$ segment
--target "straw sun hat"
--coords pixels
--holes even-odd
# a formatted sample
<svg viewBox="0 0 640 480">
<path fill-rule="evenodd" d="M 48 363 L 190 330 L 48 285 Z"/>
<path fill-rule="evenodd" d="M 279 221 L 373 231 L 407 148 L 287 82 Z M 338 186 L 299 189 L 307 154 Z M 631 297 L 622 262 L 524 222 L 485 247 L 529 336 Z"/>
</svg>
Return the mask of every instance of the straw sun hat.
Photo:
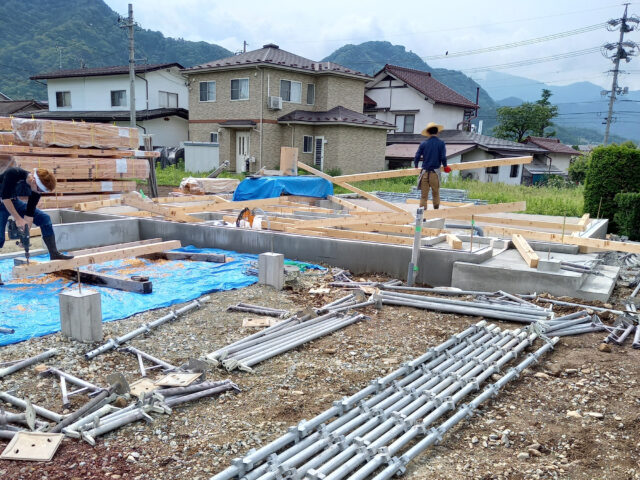
<svg viewBox="0 0 640 480">
<path fill-rule="evenodd" d="M 439 124 L 434 123 L 436 122 L 431 122 L 427 124 L 427 126 L 422 130 L 421 135 L 423 136 L 427 136 L 431 135 L 426 131 L 429 129 L 435 127 L 437 127 L 439 134 L 443 129 L 444 131 L 444 126 Z"/>
</svg>

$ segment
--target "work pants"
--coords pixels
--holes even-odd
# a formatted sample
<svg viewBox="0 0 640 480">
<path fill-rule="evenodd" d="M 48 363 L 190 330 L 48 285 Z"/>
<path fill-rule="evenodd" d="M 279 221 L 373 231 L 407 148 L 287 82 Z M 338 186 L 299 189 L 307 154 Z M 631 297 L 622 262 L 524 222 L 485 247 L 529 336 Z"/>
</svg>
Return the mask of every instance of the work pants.
<svg viewBox="0 0 640 480">
<path fill-rule="evenodd" d="M 440 185 L 438 173 L 431 171 L 425 171 L 420 182 L 421 194 L 420 206 L 427 210 L 429 192 L 430 188 L 432 192 L 433 209 L 439 209 L 440 201 L 439 189 Z"/>
<path fill-rule="evenodd" d="M 38 209 L 36 209 L 33 217 L 34 221 L 33 223 L 40 228 L 42 237 L 46 237 L 54 235 L 54 233 L 51 220 L 49 215 Z M 4 203 L 0 202 L 0 248 L 4 247 L 6 226 L 10 213 L 5 207 Z M 12 200 L 18 214 L 24 218 L 27 206 L 26 203 L 16 199 Z"/>
</svg>

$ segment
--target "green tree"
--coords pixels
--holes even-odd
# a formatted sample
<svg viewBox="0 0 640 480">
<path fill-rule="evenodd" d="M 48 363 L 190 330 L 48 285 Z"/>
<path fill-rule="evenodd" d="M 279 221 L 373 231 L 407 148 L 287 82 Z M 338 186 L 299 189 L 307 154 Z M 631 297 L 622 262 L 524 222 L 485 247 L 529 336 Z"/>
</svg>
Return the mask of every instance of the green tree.
<svg viewBox="0 0 640 480">
<path fill-rule="evenodd" d="M 499 138 L 521 142 L 528 136 L 554 136 L 556 131 L 544 131 L 553 125 L 552 120 L 557 114 L 557 106 L 550 104 L 549 99 L 552 95 L 549 90 L 543 89 L 540 100 L 533 103 L 529 102 L 524 102 L 520 106 L 512 107 L 504 107 L 498 108 L 497 113 L 498 124 L 493 130 L 494 135 Z"/>
<path fill-rule="evenodd" d="M 568 171 L 569 179 L 573 182 L 584 184 L 588 168 L 588 164 L 590 156 L 589 155 L 585 155 L 575 159 L 569 167 Z"/>
</svg>

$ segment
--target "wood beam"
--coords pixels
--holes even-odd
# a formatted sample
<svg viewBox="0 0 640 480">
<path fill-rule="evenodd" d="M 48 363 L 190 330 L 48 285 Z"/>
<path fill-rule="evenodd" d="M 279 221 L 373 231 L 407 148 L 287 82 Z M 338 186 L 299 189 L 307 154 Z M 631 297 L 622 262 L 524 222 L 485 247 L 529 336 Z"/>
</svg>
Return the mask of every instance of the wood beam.
<svg viewBox="0 0 640 480">
<path fill-rule="evenodd" d="M 367 224 L 362 224 L 343 226 L 344 229 L 353 230 L 374 232 L 385 233 L 390 233 L 408 235 L 414 235 L 415 230 L 415 226 L 386 224 L 380 223 L 365 223 Z M 447 232 L 444 230 L 432 228 L 427 228 L 423 227 L 421 230 L 422 235 L 426 237 L 437 236 Z"/>
<path fill-rule="evenodd" d="M 438 218 L 466 218 L 476 214 L 502 212 L 513 212 L 524 211 L 526 208 L 526 202 L 522 201 L 523 202 L 517 202 L 481 205 L 463 206 L 452 208 L 433 210 L 426 210 L 424 213 L 423 218 L 427 219 Z"/>
<path fill-rule="evenodd" d="M 366 198 L 384 206 L 403 215 L 403 217 L 407 217 L 412 218 L 411 214 L 402 208 L 390 202 L 381 199 L 371 194 L 349 184 L 344 181 L 337 180 L 334 178 L 302 162 L 298 161 L 298 167 L 311 173 L 343 187 Z"/>
<path fill-rule="evenodd" d="M 136 280 L 123 276 L 94 272 L 90 272 L 79 270 L 80 280 L 83 284 L 95 285 L 125 291 L 142 294 L 148 294 L 152 293 L 153 285 L 150 280 Z M 73 281 L 77 281 L 78 272 L 71 270 L 62 270 L 57 273 Z"/>
<path fill-rule="evenodd" d="M 397 214 L 389 212 L 374 215 L 341 217 L 327 218 L 315 220 L 302 220 L 297 223 L 296 227 L 307 229 L 307 228 L 324 227 L 330 227 L 367 224 L 377 222 L 381 222 L 394 224 L 399 222 L 406 223 L 405 219 L 401 218 L 399 219 Z"/>
<path fill-rule="evenodd" d="M 586 230 L 586 229 L 590 222 L 590 217 L 589 213 L 585 213 L 581 218 L 578 223 L 582 228 L 582 230 Z"/>
<path fill-rule="evenodd" d="M 514 245 L 524 260 L 530 268 L 538 268 L 539 259 L 538 255 L 535 253 L 529 244 L 524 237 L 520 234 L 512 234 L 512 241 Z"/>
<path fill-rule="evenodd" d="M 274 198 L 260 199 L 254 200 L 240 201 L 208 203 L 208 204 L 179 207 L 174 207 L 185 213 L 206 212 L 214 212 L 226 210 L 230 210 L 248 208 L 254 208 L 258 207 L 261 208 L 268 205 L 279 205 L 281 197 Z"/>
<path fill-rule="evenodd" d="M 79 211 L 90 211 L 105 207 L 118 206 L 122 205 L 122 198 L 117 198 L 113 199 L 96 201 L 77 203 L 74 206 L 74 210 Z"/>
<path fill-rule="evenodd" d="M 125 205 L 132 206 L 141 210 L 147 211 L 164 217 L 167 219 L 183 223 L 199 223 L 203 221 L 202 219 L 188 215 L 181 209 L 174 207 L 166 207 L 150 202 L 145 201 L 136 195 L 126 195 L 121 199 L 124 206 Z"/>
<path fill-rule="evenodd" d="M 15 266 L 12 273 L 15 278 L 23 278 L 29 276 L 51 273 L 67 269 L 74 269 L 81 266 L 134 257 L 148 253 L 152 253 L 179 248 L 181 245 L 180 241 L 175 240 L 146 245 L 144 245 L 106 252 L 77 256 L 69 260 L 55 260 L 47 262 L 37 263 L 33 263 L 26 265 Z"/>
<path fill-rule="evenodd" d="M 548 229 L 561 231 L 564 225 L 560 222 L 545 221 L 500 217 L 496 217 L 480 215 L 474 215 L 474 221 L 477 223 L 485 223 L 501 225 L 510 225 L 523 227 Z M 571 223 L 566 223 L 564 227 L 566 231 L 581 231 L 584 229 L 580 225 Z M 471 220 L 471 215 L 469 215 L 467 219 Z"/>
<path fill-rule="evenodd" d="M 327 199 L 344 207 L 349 210 L 365 212 L 370 211 L 366 208 L 351 202 L 343 198 L 332 195 L 329 195 Z"/>
<path fill-rule="evenodd" d="M 338 176 L 332 178 L 339 184 L 345 182 L 355 182 L 369 180 L 374 180 L 388 178 L 395 178 L 416 175 L 420 175 L 421 168 L 410 168 L 408 169 L 402 169 L 356 174 Z M 521 164 L 529 164 L 533 159 L 532 155 L 531 156 L 518 157 L 502 158 L 467 162 L 448 164 L 452 171 L 457 171 L 498 166 Z"/>
<path fill-rule="evenodd" d="M 310 229 L 302 230 L 307 234 L 313 234 L 314 230 L 327 237 L 345 239 L 359 240 L 364 241 L 382 243 L 387 243 L 399 245 L 404 245 L 413 246 L 413 238 L 409 237 L 403 237 L 391 235 L 367 232 L 363 232 L 320 227 L 316 229 Z"/>
<path fill-rule="evenodd" d="M 507 239 L 514 234 L 520 234 L 527 239 L 532 240 L 556 243 L 581 246 L 610 251 L 615 251 L 631 253 L 640 253 L 640 244 L 588 238 L 560 234 L 503 227 L 491 226 L 483 226 L 483 229 L 486 234 L 497 235 Z"/>
<path fill-rule="evenodd" d="M 229 201 L 217 195 L 186 195 L 182 196 L 170 196 L 153 198 L 152 202 L 162 204 L 169 203 L 169 204 L 176 203 L 201 202 L 219 202 L 223 203 Z"/>
<path fill-rule="evenodd" d="M 458 250 L 462 249 L 462 241 L 454 234 L 446 234 L 446 240 L 450 248 Z"/>
</svg>

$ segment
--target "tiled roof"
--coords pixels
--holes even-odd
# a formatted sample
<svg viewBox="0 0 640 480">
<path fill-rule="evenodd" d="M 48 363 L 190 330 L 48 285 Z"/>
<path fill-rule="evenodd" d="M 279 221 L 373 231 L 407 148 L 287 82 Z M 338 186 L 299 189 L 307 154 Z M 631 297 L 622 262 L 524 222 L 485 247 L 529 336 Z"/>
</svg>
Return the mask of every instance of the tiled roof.
<svg viewBox="0 0 640 480">
<path fill-rule="evenodd" d="M 574 149 L 571 147 L 560 142 L 560 140 L 556 138 L 538 137 L 530 136 L 525 139 L 525 143 L 530 143 L 536 145 L 545 149 L 553 153 L 562 153 L 572 155 L 583 155 L 583 153 Z"/>
<path fill-rule="evenodd" d="M 34 118 L 60 120 L 80 120 L 92 122 L 128 121 L 130 117 L 130 110 L 112 111 L 52 111 L 45 110 L 39 111 L 16 114 L 16 117 L 30 118 L 32 115 Z M 177 116 L 188 120 L 188 110 L 180 108 L 158 108 L 160 109 L 140 110 L 136 111 L 136 119 L 142 121 L 171 116 Z"/>
<path fill-rule="evenodd" d="M 18 113 L 16 112 L 38 111 L 47 109 L 47 104 L 33 100 L 0 100 L 0 116 L 5 116 Z"/>
<path fill-rule="evenodd" d="M 41 74 L 30 77 L 31 80 L 54 79 L 59 78 L 80 77 L 97 76 L 120 75 L 129 74 L 129 65 L 115 66 L 92 68 L 88 68 L 68 70 L 59 70 Z M 178 63 L 169 63 L 142 65 L 135 65 L 135 73 L 137 74 L 175 67 L 182 69 L 184 67 Z"/>
<path fill-rule="evenodd" d="M 406 143 L 404 144 L 394 144 L 386 146 L 385 157 L 390 158 L 394 158 L 413 159 L 419 146 L 419 143 Z M 454 144 L 448 143 L 446 146 L 446 155 L 447 159 L 474 149 L 475 146 L 467 144 Z"/>
<path fill-rule="evenodd" d="M 388 64 L 374 76 L 382 72 L 387 72 L 415 89 L 430 99 L 438 103 L 463 107 L 468 108 L 476 108 L 476 104 L 432 77 L 430 73 L 413 69 Z"/>
<path fill-rule="evenodd" d="M 443 130 L 438 136 L 447 144 L 451 143 L 458 144 L 475 144 L 490 150 L 495 150 L 515 152 L 540 153 L 548 153 L 546 149 L 533 144 L 524 144 L 475 133 L 458 130 Z M 426 138 L 419 134 L 397 134 L 388 135 L 387 139 L 387 143 L 419 143 Z"/>
<path fill-rule="evenodd" d="M 332 62 L 317 62 L 294 54 L 281 49 L 276 44 L 267 44 L 260 49 L 213 61 L 182 70 L 187 73 L 196 73 L 200 71 L 208 71 L 220 69 L 240 68 L 245 66 L 268 65 L 276 68 L 280 67 L 291 68 L 316 74 L 326 73 L 330 73 L 350 75 L 359 77 L 368 80 L 372 77 L 363 73 Z"/>
<path fill-rule="evenodd" d="M 314 111 L 296 110 L 278 118 L 278 122 L 283 123 L 307 123 L 316 124 L 337 123 L 357 125 L 368 127 L 376 127 L 390 129 L 396 128 L 396 126 L 387 122 L 370 117 L 341 106 L 339 106 L 327 111 Z"/>
<path fill-rule="evenodd" d="M 9 101 L 12 99 L 1 92 L 0 93 L 0 100 L 4 100 Z"/>
</svg>

